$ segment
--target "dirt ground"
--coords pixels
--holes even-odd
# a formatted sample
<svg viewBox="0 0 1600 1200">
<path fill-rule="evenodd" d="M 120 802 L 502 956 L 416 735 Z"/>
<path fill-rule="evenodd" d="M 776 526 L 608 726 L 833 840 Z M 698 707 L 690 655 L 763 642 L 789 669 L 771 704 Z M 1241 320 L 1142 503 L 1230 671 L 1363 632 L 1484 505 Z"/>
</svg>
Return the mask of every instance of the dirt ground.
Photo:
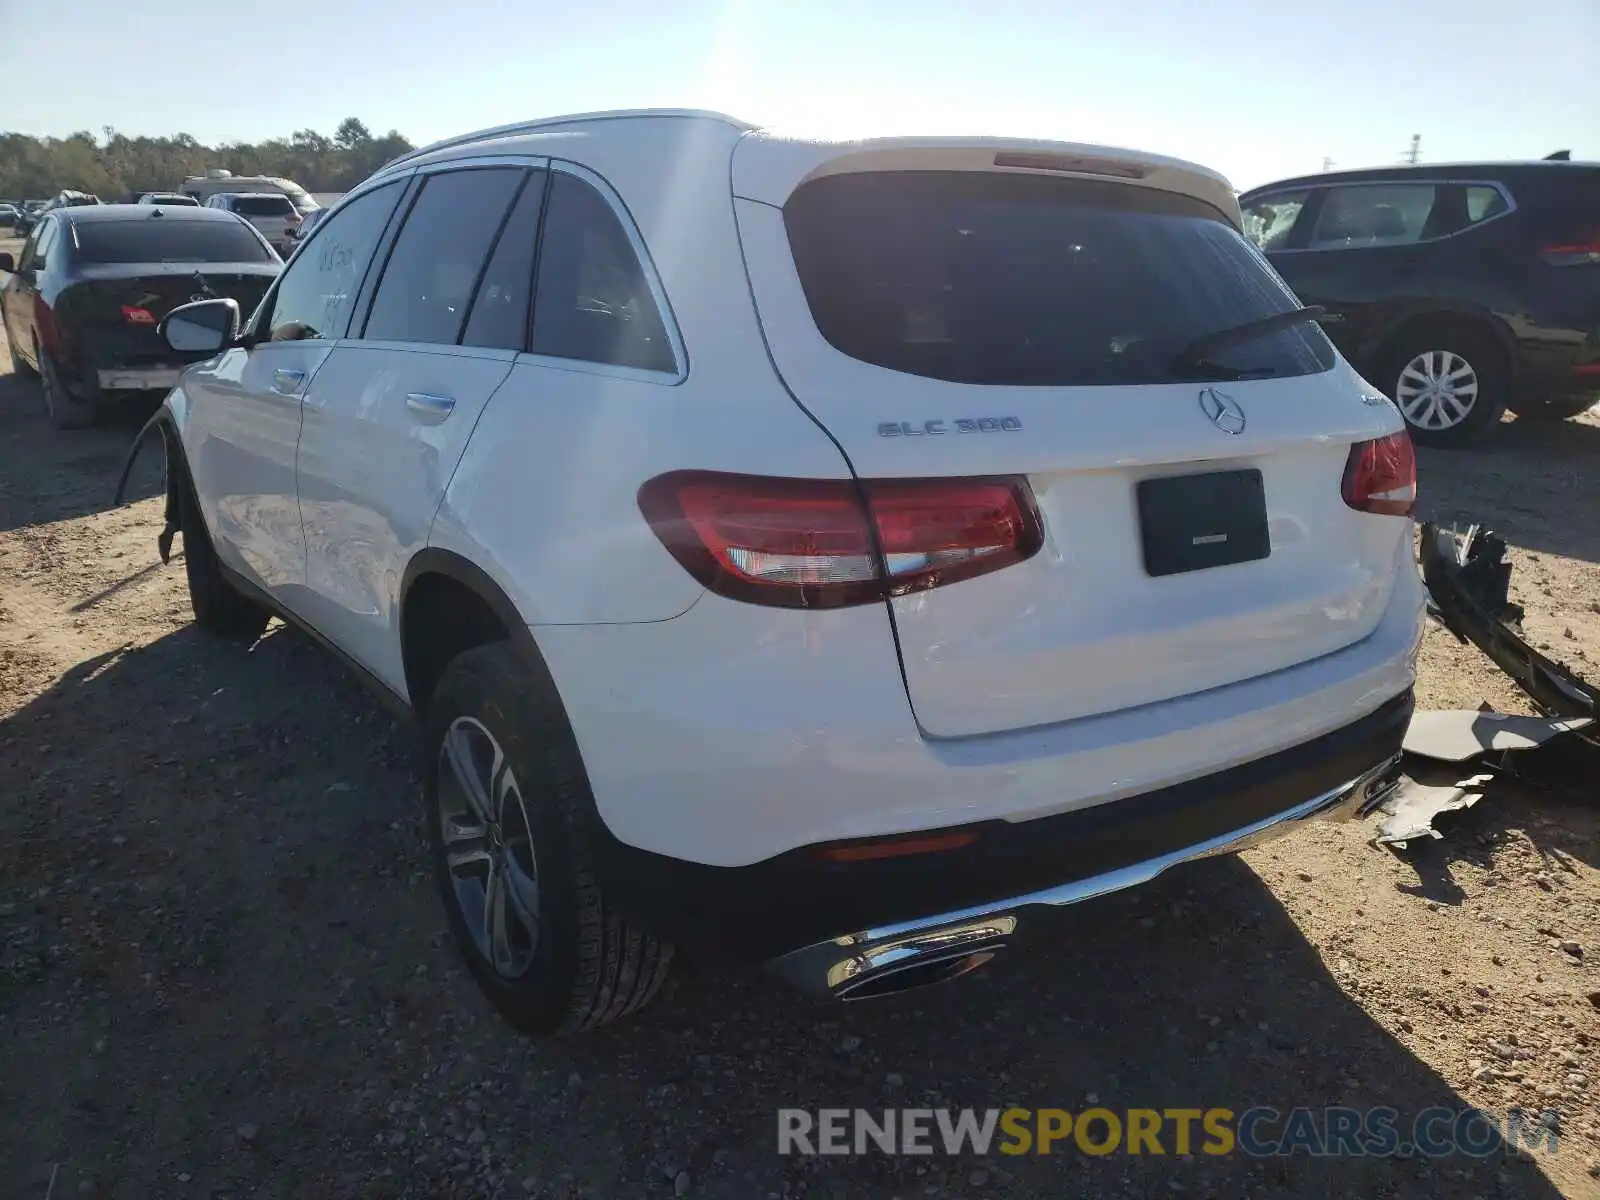
<svg viewBox="0 0 1600 1200">
<path fill-rule="evenodd" d="M 157 562 L 158 501 L 110 510 L 110 491 L 134 422 L 72 435 L 50 431 L 33 381 L 0 375 L 0 1194 L 142 1198 L 726 1197 L 1109 1196 L 1600 1197 L 1600 807 L 1495 794 L 1450 826 L 1448 838 L 1404 856 L 1371 847 L 1369 825 L 1313 826 L 1243 857 L 1192 864 L 1140 889 L 1030 922 L 1033 937 L 986 972 L 946 988 L 849 1008 L 822 1006 L 739 969 L 688 969 L 641 1018 L 583 1039 L 537 1044 L 513 1034 L 492 1015 L 453 956 L 430 880 L 407 736 L 319 648 L 277 624 L 251 651 L 210 643 L 191 630 L 181 562 Z M 778 1107 L 1083 1106 L 1389 1105 L 1408 1115 L 1432 1105 L 1556 1113 L 1559 1152 L 1426 1161 L 1052 1155 L 1017 1159 L 780 1158 L 774 1150 Z M 1513 424 L 1481 451 L 1425 456 L 1422 481 L 1430 515 L 1487 520 L 1516 546 L 1516 589 L 1536 638 L 1600 678 L 1600 420 L 1548 428 Z M 1420 699 L 1428 707 L 1524 706 L 1489 662 L 1434 630 L 1425 648 Z"/>
</svg>

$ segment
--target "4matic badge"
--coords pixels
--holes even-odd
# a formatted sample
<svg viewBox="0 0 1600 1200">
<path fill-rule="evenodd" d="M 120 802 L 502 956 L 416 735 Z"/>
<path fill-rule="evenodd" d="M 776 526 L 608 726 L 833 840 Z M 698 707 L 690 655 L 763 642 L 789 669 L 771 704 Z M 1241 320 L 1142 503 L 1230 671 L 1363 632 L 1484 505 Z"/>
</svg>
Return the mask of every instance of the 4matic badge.
<svg viewBox="0 0 1600 1200">
<path fill-rule="evenodd" d="M 937 436 L 949 433 L 979 433 L 1020 431 L 1022 427 L 1020 420 L 1013 416 L 998 417 L 964 418 L 949 420 L 928 420 L 920 422 L 884 422 L 877 425 L 878 436 L 888 438 L 928 436 Z"/>
</svg>

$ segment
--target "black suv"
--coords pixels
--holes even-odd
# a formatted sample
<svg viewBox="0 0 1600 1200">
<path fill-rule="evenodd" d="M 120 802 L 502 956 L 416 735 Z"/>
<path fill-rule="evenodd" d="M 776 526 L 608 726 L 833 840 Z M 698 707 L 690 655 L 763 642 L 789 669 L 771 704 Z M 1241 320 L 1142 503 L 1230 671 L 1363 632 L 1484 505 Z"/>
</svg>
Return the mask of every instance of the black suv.
<svg viewBox="0 0 1600 1200">
<path fill-rule="evenodd" d="M 1600 166 L 1595 163 L 1545 162 L 1398 167 L 1327 173 L 1275 182 L 1240 196 L 1246 231 L 1304 302 L 1328 308 L 1327 331 L 1348 359 L 1398 404 L 1418 442 L 1461 445 L 1496 424 L 1508 406 L 1522 419 L 1562 420 L 1583 412 L 1600 399 Z"/>
</svg>

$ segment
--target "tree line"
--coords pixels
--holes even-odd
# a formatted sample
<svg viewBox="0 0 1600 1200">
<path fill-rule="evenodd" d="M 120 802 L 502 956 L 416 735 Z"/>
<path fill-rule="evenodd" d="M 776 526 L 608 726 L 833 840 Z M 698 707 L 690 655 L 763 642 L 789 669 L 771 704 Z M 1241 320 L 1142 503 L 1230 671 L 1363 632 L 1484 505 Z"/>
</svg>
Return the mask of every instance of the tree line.
<svg viewBox="0 0 1600 1200">
<path fill-rule="evenodd" d="M 175 189 L 185 177 L 203 175 L 209 168 L 224 168 L 236 174 L 287 177 L 312 192 L 346 191 L 391 159 L 414 148 L 410 142 L 395 130 L 376 138 L 359 118 L 349 117 L 329 137 L 310 129 L 258 143 L 231 143 L 208 147 L 184 132 L 170 137 L 128 137 L 107 126 L 98 140 L 87 130 L 62 138 L 38 138 L 18 133 L 0 133 L 0 199 L 49 198 L 64 188 L 90 192 L 107 201 L 119 201 L 139 192 Z"/>
</svg>

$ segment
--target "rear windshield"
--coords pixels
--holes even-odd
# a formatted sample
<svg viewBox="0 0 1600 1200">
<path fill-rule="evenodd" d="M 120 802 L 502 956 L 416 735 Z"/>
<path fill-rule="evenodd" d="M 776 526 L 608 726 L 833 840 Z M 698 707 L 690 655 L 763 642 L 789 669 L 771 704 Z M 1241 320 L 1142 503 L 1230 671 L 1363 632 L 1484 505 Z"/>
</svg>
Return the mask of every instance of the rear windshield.
<svg viewBox="0 0 1600 1200">
<path fill-rule="evenodd" d="M 294 207 L 287 196 L 272 194 L 238 196 L 232 203 L 233 210 L 243 216 L 288 216 L 294 213 Z"/>
<path fill-rule="evenodd" d="M 906 373 L 961 383 L 1036 386 L 1152 383 L 1217 377 L 1216 370 L 1179 362 L 1179 352 L 1203 335 L 1298 307 L 1298 302 L 1259 253 L 1215 210 L 1194 199 L 1126 184 L 992 173 L 897 172 L 832 175 L 799 187 L 783 210 L 796 267 L 817 327 L 833 347 L 859 360 Z M 1303 375 L 1331 368 L 1334 351 L 1321 329 L 1312 322 L 1241 341 L 1210 354 L 1220 365 L 1252 374 Z"/>
<path fill-rule="evenodd" d="M 215 221 L 171 220 L 144 216 L 126 221 L 81 222 L 74 229 L 78 260 L 93 263 L 225 262 L 270 262 L 269 253 L 253 232 L 239 222 L 226 219 Z"/>
</svg>

